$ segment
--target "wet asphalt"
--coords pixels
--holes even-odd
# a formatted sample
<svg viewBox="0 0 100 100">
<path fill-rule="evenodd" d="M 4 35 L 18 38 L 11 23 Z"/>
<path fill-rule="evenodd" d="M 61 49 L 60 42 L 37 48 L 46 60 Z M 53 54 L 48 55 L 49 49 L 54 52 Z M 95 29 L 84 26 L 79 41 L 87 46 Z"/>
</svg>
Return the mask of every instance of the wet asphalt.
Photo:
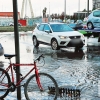
<svg viewBox="0 0 100 100">
<path fill-rule="evenodd" d="M 20 62 L 23 63 L 32 63 L 34 59 L 40 55 L 40 54 L 44 54 L 45 58 L 45 64 L 44 66 L 40 66 L 39 69 L 41 72 L 45 72 L 50 74 L 55 78 L 57 82 L 59 87 L 61 87 L 68 88 L 69 86 L 75 89 L 79 89 L 81 91 L 80 94 L 80 100 L 100 100 L 100 42 L 98 42 L 98 38 L 91 37 L 89 38 L 85 37 L 85 40 L 86 42 L 83 48 L 79 50 L 75 50 L 75 48 L 65 48 L 57 51 L 53 50 L 52 50 L 50 46 L 40 45 L 39 48 L 34 48 L 32 41 L 32 36 L 31 32 L 22 32 L 19 34 L 20 48 Z M 15 44 L 14 37 L 13 33 L 9 34 L 5 33 L 0 35 L 0 41 L 2 45 L 4 48 L 4 53 L 9 54 L 15 54 Z M 1 67 L 6 68 L 8 64 L 7 58 L 6 60 L 3 55 L 1 56 L 0 57 L 0 61 L 5 63 L 1 63 Z M 30 69 L 30 68 L 26 66 L 21 68 L 21 73 L 24 74 Z M 58 100 L 65 100 L 66 99 L 63 95 L 62 98 L 58 98 Z M 15 58 L 13 58 L 12 61 L 15 62 Z M 23 90 L 22 88 L 22 92 L 23 94 Z M 25 82 L 27 79 L 24 81 Z M 72 99 L 67 99 L 70 100 Z M 11 93 L 10 95 L 12 95 Z M 24 99 L 24 96 L 23 97 Z"/>
</svg>

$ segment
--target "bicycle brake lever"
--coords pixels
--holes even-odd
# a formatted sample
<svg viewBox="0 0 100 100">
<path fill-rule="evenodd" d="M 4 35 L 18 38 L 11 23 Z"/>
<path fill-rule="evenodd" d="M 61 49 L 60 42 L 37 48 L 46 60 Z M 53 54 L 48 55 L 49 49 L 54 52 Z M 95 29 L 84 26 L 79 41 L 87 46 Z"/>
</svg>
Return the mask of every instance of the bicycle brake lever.
<svg viewBox="0 0 100 100">
<path fill-rule="evenodd" d="M 37 60 L 40 61 L 41 56 L 43 58 L 44 58 L 43 54 L 41 54 Z"/>
</svg>

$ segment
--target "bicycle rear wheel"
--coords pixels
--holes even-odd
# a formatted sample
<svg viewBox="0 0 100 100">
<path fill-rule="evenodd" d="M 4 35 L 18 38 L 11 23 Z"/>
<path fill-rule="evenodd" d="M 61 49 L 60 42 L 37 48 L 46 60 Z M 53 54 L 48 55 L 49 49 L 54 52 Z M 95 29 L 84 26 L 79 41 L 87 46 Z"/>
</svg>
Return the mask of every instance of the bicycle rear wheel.
<svg viewBox="0 0 100 100">
<path fill-rule="evenodd" d="M 34 75 L 31 76 L 27 81 L 25 85 L 24 91 L 26 99 L 29 100 L 56 100 L 57 98 L 58 86 L 56 80 L 51 76 L 45 73 L 39 73 L 40 82 L 42 86 L 43 90 L 43 91 L 40 90 L 37 84 L 36 80 L 36 76 Z"/>
<path fill-rule="evenodd" d="M 10 82 L 10 77 L 8 73 L 3 69 L 0 68 L 0 100 L 1 100 L 8 95 L 9 91 L 8 88 L 9 84 L 11 81 Z"/>
</svg>

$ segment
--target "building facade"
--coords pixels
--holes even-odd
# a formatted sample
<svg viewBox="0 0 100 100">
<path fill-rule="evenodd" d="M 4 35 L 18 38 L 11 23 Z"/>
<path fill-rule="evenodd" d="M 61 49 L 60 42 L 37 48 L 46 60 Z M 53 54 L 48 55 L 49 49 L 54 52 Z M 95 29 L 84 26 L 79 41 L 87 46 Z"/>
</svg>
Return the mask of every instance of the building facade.
<svg viewBox="0 0 100 100">
<path fill-rule="evenodd" d="M 0 26 L 9 26 L 9 23 L 13 22 L 13 12 L 0 12 Z M 20 19 L 20 12 L 18 12 L 18 19 Z"/>
<path fill-rule="evenodd" d="M 92 0 L 93 5 L 93 9 L 95 9 L 100 8 L 100 0 Z"/>
</svg>

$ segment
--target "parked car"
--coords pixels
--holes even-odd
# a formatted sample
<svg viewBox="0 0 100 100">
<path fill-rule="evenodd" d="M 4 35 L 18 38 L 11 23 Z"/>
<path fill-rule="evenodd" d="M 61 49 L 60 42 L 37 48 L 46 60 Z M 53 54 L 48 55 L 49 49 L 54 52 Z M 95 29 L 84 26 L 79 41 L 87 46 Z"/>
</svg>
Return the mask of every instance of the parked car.
<svg viewBox="0 0 100 100">
<path fill-rule="evenodd" d="M 72 23 L 76 22 L 74 21 L 76 20 L 67 19 L 66 22 L 67 24 Z"/>
<path fill-rule="evenodd" d="M 14 23 L 12 22 L 8 24 L 10 25 L 8 26 L 14 26 Z M 22 26 L 19 22 L 18 25 L 18 26 Z"/>
<path fill-rule="evenodd" d="M 72 23 L 68 24 L 68 25 L 75 30 L 78 30 L 83 28 L 83 26 L 84 25 L 75 23 Z"/>
<path fill-rule="evenodd" d="M 86 22 L 87 22 L 87 19 L 89 18 L 85 17 L 83 21 Z"/>
<path fill-rule="evenodd" d="M 32 35 L 33 45 L 36 47 L 38 47 L 40 43 L 41 44 L 50 45 L 51 46 L 53 50 L 59 50 L 61 48 L 65 47 L 69 47 L 82 48 L 84 46 L 85 42 L 85 40 L 84 35 L 77 31 L 75 31 L 65 23 L 53 22 L 49 22 L 51 23 L 42 23 L 37 26 L 33 31 L 33 37 Z"/>
<path fill-rule="evenodd" d="M 12 21 L 10 24 L 9 22 L 9 26 L 14 26 L 14 23 Z"/>
<path fill-rule="evenodd" d="M 1 43 L 0 44 L 0 55 L 1 57 L 4 53 L 4 49 Z"/>
<path fill-rule="evenodd" d="M 88 16 L 87 21 L 87 28 L 89 29 L 100 28 L 100 9 L 95 9 L 97 10 L 92 11 L 90 15 Z"/>
<path fill-rule="evenodd" d="M 83 21 L 82 20 L 78 20 L 74 23 L 79 24 L 83 24 Z"/>
</svg>

